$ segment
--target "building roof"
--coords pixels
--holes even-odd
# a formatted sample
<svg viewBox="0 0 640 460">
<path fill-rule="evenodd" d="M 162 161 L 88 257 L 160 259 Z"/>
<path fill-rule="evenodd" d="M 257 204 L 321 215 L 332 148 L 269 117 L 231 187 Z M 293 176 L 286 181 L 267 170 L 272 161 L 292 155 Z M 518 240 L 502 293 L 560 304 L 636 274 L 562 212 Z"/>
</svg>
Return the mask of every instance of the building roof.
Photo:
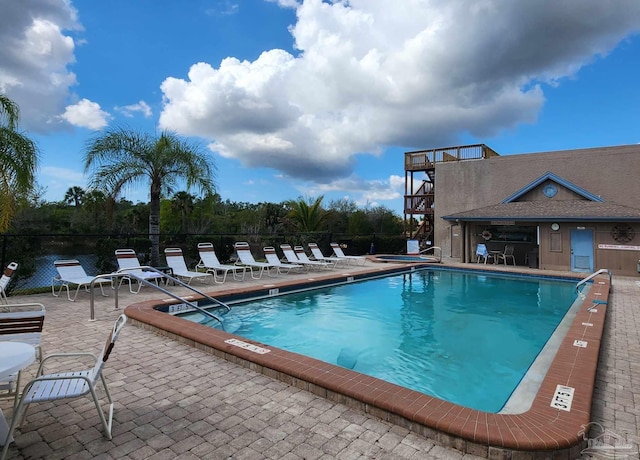
<svg viewBox="0 0 640 460">
<path fill-rule="evenodd" d="M 453 214 L 441 217 L 445 220 L 480 221 L 490 220 L 495 221 L 566 221 L 607 222 L 613 221 L 624 222 L 640 222 L 640 209 L 623 206 L 612 203 L 583 200 L 552 200 L 548 201 L 526 201 L 502 203 Z"/>
</svg>

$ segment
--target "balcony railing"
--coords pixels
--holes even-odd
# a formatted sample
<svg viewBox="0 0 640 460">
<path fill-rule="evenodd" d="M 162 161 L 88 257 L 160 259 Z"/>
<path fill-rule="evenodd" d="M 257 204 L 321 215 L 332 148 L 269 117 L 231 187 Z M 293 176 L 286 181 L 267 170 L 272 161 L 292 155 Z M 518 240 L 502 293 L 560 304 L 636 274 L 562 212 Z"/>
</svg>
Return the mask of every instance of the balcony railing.
<svg viewBox="0 0 640 460">
<path fill-rule="evenodd" d="M 405 195 L 404 198 L 404 204 L 405 202 L 404 211 L 405 214 L 433 214 L 434 210 L 433 207 L 435 198 L 433 193 L 429 193 L 425 194 Z"/>
<path fill-rule="evenodd" d="M 405 153 L 405 171 L 418 170 L 423 170 L 433 168 L 435 164 L 440 162 L 455 161 L 478 159 L 484 159 L 492 157 L 499 156 L 499 154 L 484 144 L 479 144 L 475 145 L 470 145 L 415 151 Z"/>
</svg>

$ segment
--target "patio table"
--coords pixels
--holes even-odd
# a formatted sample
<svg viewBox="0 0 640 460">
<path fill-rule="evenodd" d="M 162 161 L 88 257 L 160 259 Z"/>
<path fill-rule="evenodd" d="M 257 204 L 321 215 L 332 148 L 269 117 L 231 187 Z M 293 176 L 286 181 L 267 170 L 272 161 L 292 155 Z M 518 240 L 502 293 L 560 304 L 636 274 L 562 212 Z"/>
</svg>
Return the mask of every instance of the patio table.
<svg viewBox="0 0 640 460">
<path fill-rule="evenodd" d="M 34 362 L 36 356 L 35 347 L 27 343 L 8 341 L 0 341 L 0 381 L 4 380 L 25 368 Z M 8 432 L 8 424 L 0 407 L 0 446 L 3 446 Z M 9 439 L 10 443 L 13 439 Z"/>
<path fill-rule="evenodd" d="M 490 256 L 493 258 L 493 262 L 494 264 L 498 264 L 498 255 L 503 253 L 503 251 L 491 250 L 493 251 L 489 251 Z"/>
</svg>

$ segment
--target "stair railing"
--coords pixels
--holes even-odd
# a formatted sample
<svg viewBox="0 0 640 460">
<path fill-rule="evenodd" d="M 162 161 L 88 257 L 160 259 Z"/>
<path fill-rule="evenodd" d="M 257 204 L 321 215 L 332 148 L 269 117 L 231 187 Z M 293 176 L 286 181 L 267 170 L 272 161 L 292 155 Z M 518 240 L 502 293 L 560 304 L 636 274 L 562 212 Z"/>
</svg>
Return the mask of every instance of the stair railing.
<svg viewBox="0 0 640 460">
<path fill-rule="evenodd" d="M 605 273 L 609 275 L 609 282 L 611 283 L 612 278 L 612 274 L 610 270 L 608 269 L 599 269 L 599 270 L 593 273 L 581 280 L 576 284 L 576 292 L 580 292 L 580 286 L 584 286 L 587 282 L 599 275 L 601 274 L 605 274 Z"/>
<path fill-rule="evenodd" d="M 95 321 L 94 294 L 94 283 L 99 279 L 120 279 L 125 277 L 132 278 L 146 286 L 151 287 L 176 300 L 216 320 L 222 324 L 222 319 L 213 313 L 186 299 L 177 295 L 155 283 L 137 276 L 131 271 L 140 270 L 144 270 L 158 273 L 165 281 L 165 285 L 169 282 L 186 288 L 214 304 L 224 308 L 230 312 L 230 307 L 226 304 L 204 293 L 190 285 L 153 267 L 147 266 L 141 266 L 139 267 L 130 267 L 121 269 L 116 272 L 109 274 L 102 274 L 95 277 L 90 284 L 90 321 Z M 119 310 L 119 303 L 118 288 L 114 287 L 115 310 Z"/>
</svg>

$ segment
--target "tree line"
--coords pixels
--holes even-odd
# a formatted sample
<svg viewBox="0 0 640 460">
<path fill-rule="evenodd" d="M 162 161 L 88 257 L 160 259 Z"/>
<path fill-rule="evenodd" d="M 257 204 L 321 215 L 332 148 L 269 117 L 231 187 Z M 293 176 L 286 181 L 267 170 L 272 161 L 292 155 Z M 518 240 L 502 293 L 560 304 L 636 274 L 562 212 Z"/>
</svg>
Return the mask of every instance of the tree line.
<svg viewBox="0 0 640 460">
<path fill-rule="evenodd" d="M 358 235 L 384 234 L 401 236 L 403 231 L 403 221 L 390 210 L 381 206 L 361 209 L 350 200 L 337 200 L 325 204 L 323 197 L 294 199 L 278 203 L 248 203 L 225 200 L 216 192 L 216 166 L 210 153 L 200 144 L 165 131 L 156 136 L 123 128 L 110 128 L 87 140 L 84 151 L 84 172 L 89 177 L 87 187 L 71 186 L 61 202 L 48 202 L 43 199 L 45 190 L 36 183 L 35 176 L 39 162 L 39 149 L 18 127 L 19 107 L 7 97 L 0 94 L 0 159 L 4 168 L 0 178 L 0 234 L 7 233 L 30 235 L 57 233 L 84 234 L 146 234 L 150 242 L 150 263 L 156 266 L 160 261 L 160 234 L 242 234 L 249 235 L 306 232 L 319 232 Z M 123 189 L 135 185 L 147 185 L 149 192 L 149 203 L 133 203 L 122 196 Z M 187 190 L 176 190 L 183 185 Z M 194 188 L 198 193 L 190 194 Z"/>
<path fill-rule="evenodd" d="M 353 235 L 369 235 L 373 234 L 402 235 L 404 221 L 391 210 L 383 206 L 360 208 L 355 202 L 345 199 L 331 201 L 325 204 L 324 197 L 310 198 L 303 197 L 278 203 L 263 202 L 259 203 L 237 202 L 228 199 L 224 200 L 216 193 L 200 197 L 181 190 L 170 197 L 160 200 L 159 234 L 233 234 L 260 235 L 320 232 Z M 124 198 L 116 200 L 99 190 L 86 190 L 79 186 L 68 188 L 63 200 L 49 203 L 36 194 L 20 198 L 10 230 L 13 234 L 54 233 L 83 234 L 145 234 L 148 230 L 149 203 L 134 203 Z"/>
</svg>

